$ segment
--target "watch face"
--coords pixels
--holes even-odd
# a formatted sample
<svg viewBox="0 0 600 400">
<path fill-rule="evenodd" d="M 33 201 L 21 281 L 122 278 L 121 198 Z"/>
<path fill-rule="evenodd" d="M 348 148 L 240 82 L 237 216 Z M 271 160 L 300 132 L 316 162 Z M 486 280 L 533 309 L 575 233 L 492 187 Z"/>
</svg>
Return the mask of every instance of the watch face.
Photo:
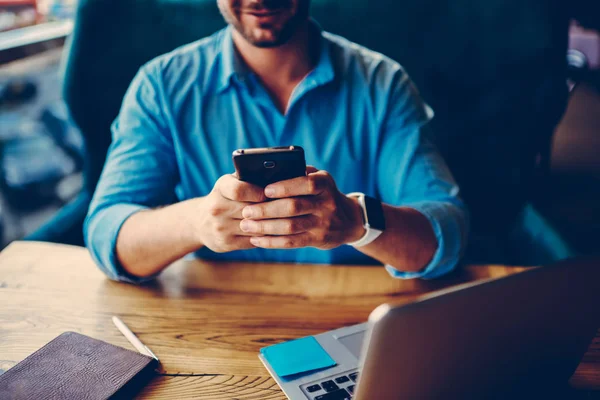
<svg viewBox="0 0 600 400">
<path fill-rule="evenodd" d="M 365 196 L 364 198 L 367 215 L 368 222 L 371 227 L 377 230 L 384 231 L 386 226 L 385 219 L 382 206 L 380 201 L 374 198 L 369 196 Z"/>
</svg>

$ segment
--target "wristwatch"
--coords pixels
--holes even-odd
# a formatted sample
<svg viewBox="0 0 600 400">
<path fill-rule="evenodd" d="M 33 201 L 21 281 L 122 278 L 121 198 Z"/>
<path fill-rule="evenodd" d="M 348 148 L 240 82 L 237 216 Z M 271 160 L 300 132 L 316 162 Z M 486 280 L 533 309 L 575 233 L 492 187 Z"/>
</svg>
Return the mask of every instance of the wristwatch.
<svg viewBox="0 0 600 400">
<path fill-rule="evenodd" d="M 360 247 L 368 245 L 376 239 L 382 234 L 386 227 L 382 204 L 379 200 L 359 192 L 347 194 L 347 197 L 356 198 L 362 210 L 363 222 L 365 230 L 365 234 L 359 240 L 347 244 L 354 247 Z"/>
</svg>

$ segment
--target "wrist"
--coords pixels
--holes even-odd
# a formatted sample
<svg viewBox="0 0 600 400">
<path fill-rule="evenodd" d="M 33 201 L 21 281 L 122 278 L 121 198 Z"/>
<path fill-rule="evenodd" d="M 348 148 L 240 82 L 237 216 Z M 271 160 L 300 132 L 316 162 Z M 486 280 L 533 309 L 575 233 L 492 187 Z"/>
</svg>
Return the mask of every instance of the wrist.
<svg viewBox="0 0 600 400">
<path fill-rule="evenodd" d="M 202 198 L 194 198 L 181 203 L 184 207 L 181 208 L 179 217 L 182 222 L 183 233 L 185 238 L 196 248 L 201 248 L 204 244 L 203 234 L 206 230 L 204 222 L 205 220 L 203 206 L 205 198 L 201 197 Z M 199 216 L 199 218 L 194 218 L 194 216 Z"/>
</svg>

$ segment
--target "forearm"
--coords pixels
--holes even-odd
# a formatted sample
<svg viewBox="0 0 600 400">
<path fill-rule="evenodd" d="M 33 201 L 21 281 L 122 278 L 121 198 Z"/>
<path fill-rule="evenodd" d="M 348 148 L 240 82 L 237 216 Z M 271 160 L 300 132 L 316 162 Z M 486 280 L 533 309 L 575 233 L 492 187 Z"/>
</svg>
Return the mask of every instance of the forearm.
<svg viewBox="0 0 600 400">
<path fill-rule="evenodd" d="M 417 272 L 423 269 L 432 259 L 438 247 L 437 241 L 431 225 L 427 218 L 416 210 L 404 207 L 396 207 L 382 204 L 386 222 L 386 230 L 371 244 L 358 248 L 358 250 L 383 263 L 402 271 L 411 272 Z"/>
<path fill-rule="evenodd" d="M 158 273 L 175 261 L 203 246 L 198 238 L 197 229 L 191 222 L 191 216 L 201 212 L 202 198 L 186 201 L 158 209 L 142 211 L 134 214 L 125 221 L 119 232 L 116 247 L 116 255 L 122 267 L 127 273 L 136 277 L 147 277 Z"/>
</svg>

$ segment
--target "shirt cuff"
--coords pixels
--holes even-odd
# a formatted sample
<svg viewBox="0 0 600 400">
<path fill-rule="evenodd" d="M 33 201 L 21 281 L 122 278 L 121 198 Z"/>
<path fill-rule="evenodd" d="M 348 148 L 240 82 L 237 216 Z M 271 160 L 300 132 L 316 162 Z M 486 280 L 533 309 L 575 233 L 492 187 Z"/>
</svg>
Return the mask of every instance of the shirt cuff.
<svg viewBox="0 0 600 400">
<path fill-rule="evenodd" d="M 86 244 L 94 260 L 101 270 L 112 280 L 138 284 L 152 279 L 156 276 L 142 278 L 136 277 L 126 272 L 120 263 L 116 254 L 116 244 L 118 235 L 121 228 L 125 221 L 132 215 L 140 211 L 146 210 L 148 207 L 132 204 L 118 204 L 98 211 L 87 218 L 85 226 L 86 240 Z"/>
<path fill-rule="evenodd" d="M 413 209 L 424 215 L 430 223 L 437 241 L 437 248 L 431 261 L 421 271 L 415 272 L 409 272 L 401 271 L 387 264 L 385 268 L 392 277 L 400 279 L 412 279 L 416 278 L 429 279 L 433 279 L 448 273 L 454 269 L 461 257 L 466 243 L 467 233 L 464 209 L 456 204 L 444 202 L 420 202 L 405 206 Z"/>
</svg>

